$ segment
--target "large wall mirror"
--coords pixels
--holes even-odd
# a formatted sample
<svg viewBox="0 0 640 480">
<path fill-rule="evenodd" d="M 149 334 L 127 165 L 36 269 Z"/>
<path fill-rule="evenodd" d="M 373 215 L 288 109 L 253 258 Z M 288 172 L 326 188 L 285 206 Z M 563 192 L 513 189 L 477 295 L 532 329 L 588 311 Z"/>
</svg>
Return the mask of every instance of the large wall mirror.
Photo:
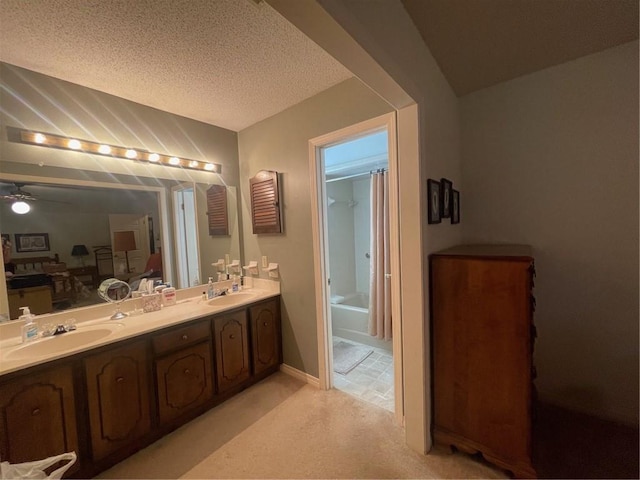
<svg viewBox="0 0 640 480">
<path fill-rule="evenodd" d="M 154 269 L 150 276 L 164 280 L 180 288 L 194 286 L 217 272 L 211 263 L 220 258 L 241 259 L 236 187 L 226 185 L 229 234 L 211 236 L 207 226 L 207 191 L 209 184 L 154 179 L 155 186 L 129 184 L 123 177 L 118 182 L 69 180 L 64 178 L 0 173 L 0 233 L 11 242 L 10 261 L 16 269 L 15 276 L 7 278 L 6 285 L 12 319 L 17 318 L 19 305 L 11 303 L 29 303 L 29 293 L 39 291 L 38 287 L 46 285 L 52 296 L 51 305 L 33 305 L 37 313 L 55 312 L 102 303 L 96 291 L 100 280 L 111 277 L 132 281 Z M 15 191 L 26 197 L 31 210 L 25 214 L 17 214 L 11 208 Z M 47 266 L 23 263 L 37 257 L 57 258 L 65 268 L 56 267 L 52 273 Z M 134 245 L 127 252 L 121 249 L 123 232 L 133 232 Z"/>
<path fill-rule="evenodd" d="M 88 267 L 99 268 L 98 278 L 112 266 L 114 276 L 126 277 L 145 271 L 150 256 L 155 255 L 161 259 L 162 278 L 179 288 L 205 281 L 218 273 L 211 263 L 225 257 L 242 262 L 238 191 L 238 144 L 235 132 L 178 116 L 28 70 L 0 62 L 0 195 L 15 191 L 18 187 L 36 197 L 29 213 L 20 216 L 11 210 L 11 201 L 0 198 L 0 233 L 10 236 L 12 258 L 16 260 L 26 257 L 58 257 L 71 274 L 89 287 L 95 282 Z M 123 146 L 216 163 L 222 166 L 222 173 L 204 172 L 120 159 L 82 152 L 24 144 L 15 138 L 15 129 L 38 131 Z M 212 185 L 225 185 L 229 227 L 225 235 L 209 235 L 207 191 Z M 71 299 L 54 298 L 53 310 L 79 307 L 90 301 L 80 292 Z M 0 285 L 0 299 L 8 298 L 12 286 L 2 281 Z M 175 215 L 177 208 L 185 208 L 188 215 Z M 28 298 L 22 298 L 20 306 L 32 305 Z M 98 302 L 94 289 L 90 289 L 92 297 Z M 181 262 L 188 262 L 188 269 L 182 268 Z M 47 249 L 38 245 L 46 240 Z M 0 313 L 6 312 L 3 300 Z M 95 257 L 97 249 L 103 256 Z M 183 255 L 186 249 L 192 255 Z"/>
</svg>

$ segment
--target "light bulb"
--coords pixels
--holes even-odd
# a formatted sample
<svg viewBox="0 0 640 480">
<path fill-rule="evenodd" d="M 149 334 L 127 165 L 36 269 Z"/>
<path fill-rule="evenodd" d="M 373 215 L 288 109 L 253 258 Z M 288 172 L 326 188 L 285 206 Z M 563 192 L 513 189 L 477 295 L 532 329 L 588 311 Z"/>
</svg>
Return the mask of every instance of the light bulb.
<svg viewBox="0 0 640 480">
<path fill-rule="evenodd" d="M 149 153 L 148 160 L 151 162 L 158 162 L 160 158 L 159 154 L 155 153 L 151 153 L 150 155 Z"/>
<path fill-rule="evenodd" d="M 180 164 L 180 159 L 176 157 L 172 157 L 169 159 L 169 163 L 172 165 L 176 166 Z"/>
<path fill-rule="evenodd" d="M 26 202 L 20 201 L 15 201 L 11 206 L 12 211 L 17 214 L 25 214 L 29 212 L 31 208 L 30 207 Z"/>
<path fill-rule="evenodd" d="M 193 160 L 189 163 L 189 167 L 193 168 L 197 168 L 199 163 L 198 161 L 194 160 Z"/>
<path fill-rule="evenodd" d="M 216 169 L 215 165 L 211 163 L 207 163 L 204 168 L 208 171 L 214 171 Z"/>
<path fill-rule="evenodd" d="M 46 136 L 40 133 L 37 133 L 35 136 L 35 142 L 39 144 L 45 143 L 46 141 Z"/>
<path fill-rule="evenodd" d="M 81 148 L 81 144 L 79 140 L 75 139 L 70 139 L 68 142 L 68 147 L 71 149 L 77 150 Z"/>
<path fill-rule="evenodd" d="M 107 145 L 100 145 L 98 149 L 99 153 L 107 155 L 106 154 L 112 153 L 111 152 L 111 147 Z"/>
<path fill-rule="evenodd" d="M 127 151 L 126 149 L 125 156 L 129 159 L 133 159 L 137 157 L 137 153 L 136 151 L 132 149 L 128 149 Z"/>
</svg>

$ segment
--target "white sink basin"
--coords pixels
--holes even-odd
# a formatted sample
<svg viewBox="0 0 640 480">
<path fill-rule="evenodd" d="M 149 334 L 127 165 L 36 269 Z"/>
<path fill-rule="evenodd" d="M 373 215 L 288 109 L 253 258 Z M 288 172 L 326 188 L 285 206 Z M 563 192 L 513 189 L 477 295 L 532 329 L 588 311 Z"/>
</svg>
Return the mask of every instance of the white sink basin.
<svg viewBox="0 0 640 480">
<path fill-rule="evenodd" d="M 245 302 L 250 300 L 256 296 L 252 293 L 242 292 L 233 293 L 213 298 L 208 303 L 212 306 L 231 306 Z"/>
<path fill-rule="evenodd" d="M 105 338 L 113 332 L 116 327 L 116 324 L 110 328 L 108 326 L 86 330 L 78 330 L 38 340 L 32 343 L 24 344 L 5 354 L 3 358 L 10 359 L 20 359 L 45 356 L 60 353 L 87 344 L 92 343 Z"/>
</svg>

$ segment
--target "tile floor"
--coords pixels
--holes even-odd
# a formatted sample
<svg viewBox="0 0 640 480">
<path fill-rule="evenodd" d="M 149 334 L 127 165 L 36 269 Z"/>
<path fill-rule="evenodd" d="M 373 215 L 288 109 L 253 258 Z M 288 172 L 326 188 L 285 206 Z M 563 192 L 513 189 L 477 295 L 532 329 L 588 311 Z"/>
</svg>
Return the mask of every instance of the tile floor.
<svg viewBox="0 0 640 480">
<path fill-rule="evenodd" d="M 333 377 L 334 387 L 357 398 L 394 412 L 394 407 L 393 357 L 391 352 L 380 348 L 372 347 L 373 351 L 362 363 L 345 375 L 334 372 Z M 333 337 L 334 341 L 342 341 L 354 344 L 358 343 L 339 337 Z"/>
</svg>

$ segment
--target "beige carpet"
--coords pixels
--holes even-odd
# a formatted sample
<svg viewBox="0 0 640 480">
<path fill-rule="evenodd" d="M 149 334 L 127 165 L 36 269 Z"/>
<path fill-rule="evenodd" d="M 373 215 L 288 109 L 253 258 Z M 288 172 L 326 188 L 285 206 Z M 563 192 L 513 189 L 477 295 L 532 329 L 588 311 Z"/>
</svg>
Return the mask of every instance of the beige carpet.
<svg viewBox="0 0 640 480">
<path fill-rule="evenodd" d="M 507 478 L 505 474 L 480 460 L 460 453 L 452 454 L 435 451 L 424 457 L 404 445 L 404 430 L 396 424 L 392 413 L 378 407 L 361 402 L 338 390 L 321 391 L 281 373 L 277 373 L 195 420 L 102 474 L 98 478 L 411 478 Z"/>
</svg>

